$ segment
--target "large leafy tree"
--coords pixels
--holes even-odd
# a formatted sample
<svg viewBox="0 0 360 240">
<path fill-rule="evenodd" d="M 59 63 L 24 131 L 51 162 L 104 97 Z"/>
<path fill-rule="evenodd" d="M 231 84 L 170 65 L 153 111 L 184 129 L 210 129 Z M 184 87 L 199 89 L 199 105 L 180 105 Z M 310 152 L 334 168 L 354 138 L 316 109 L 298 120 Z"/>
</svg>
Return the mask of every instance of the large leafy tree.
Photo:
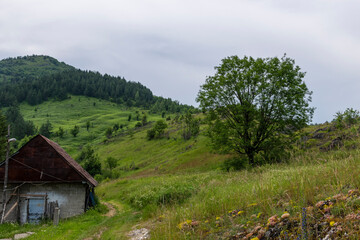
<svg viewBox="0 0 360 240">
<path fill-rule="evenodd" d="M 312 94 L 308 89 L 303 80 L 305 73 L 300 71 L 300 67 L 295 65 L 295 61 L 285 56 L 281 58 L 259 58 L 231 56 L 223 59 L 221 64 L 216 69 L 215 75 L 207 78 L 205 84 L 201 86 L 197 99 L 203 110 L 207 112 L 210 120 L 209 135 L 215 148 L 227 152 L 234 152 L 240 155 L 245 155 L 251 165 L 257 164 L 255 156 L 259 153 L 267 156 L 275 149 L 283 149 L 285 139 L 289 140 L 295 130 L 304 126 L 311 120 L 314 109 L 309 106 Z"/>
</svg>

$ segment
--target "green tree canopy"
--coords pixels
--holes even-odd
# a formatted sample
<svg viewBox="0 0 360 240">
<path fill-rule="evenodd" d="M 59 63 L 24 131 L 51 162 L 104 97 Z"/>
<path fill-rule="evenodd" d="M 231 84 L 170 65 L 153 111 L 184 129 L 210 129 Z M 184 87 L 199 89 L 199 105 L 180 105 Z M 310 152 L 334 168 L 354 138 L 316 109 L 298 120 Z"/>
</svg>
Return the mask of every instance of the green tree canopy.
<svg viewBox="0 0 360 240">
<path fill-rule="evenodd" d="M 53 127 L 49 120 L 47 120 L 47 122 L 41 125 L 40 129 L 39 130 L 40 134 L 42 134 L 44 136 L 49 138 L 52 134 Z"/>
<path fill-rule="evenodd" d="M 183 130 L 182 135 L 185 140 L 187 140 L 191 138 L 192 136 L 196 136 L 199 134 L 200 130 L 200 120 L 193 117 L 190 111 L 188 111 L 185 115 L 183 125 Z"/>
<path fill-rule="evenodd" d="M 110 170 L 114 169 L 117 165 L 117 161 L 118 161 L 116 158 L 112 157 L 107 157 L 105 161 L 106 165 L 108 166 Z"/>
<path fill-rule="evenodd" d="M 20 140 L 26 136 L 30 136 L 35 134 L 36 130 L 34 125 L 33 122 L 29 121 L 25 121 L 23 117 L 20 112 L 19 106 L 17 105 L 13 105 L 8 108 L 5 114 L 7 121 L 11 126 L 11 136 L 16 138 Z"/>
<path fill-rule="evenodd" d="M 75 138 L 77 136 L 80 130 L 80 127 L 76 125 L 75 125 L 73 129 L 70 130 L 70 132 Z"/>
<path fill-rule="evenodd" d="M 259 58 L 245 57 L 241 59 L 237 56 L 233 56 L 223 59 L 221 65 L 215 68 L 216 74 L 207 78 L 205 84 L 201 86 L 197 99 L 202 109 L 207 112 L 210 120 L 209 134 L 214 147 L 225 152 L 234 152 L 240 155 L 246 155 L 250 164 L 255 164 L 255 154 L 260 153 L 267 153 L 273 149 L 279 148 L 285 135 L 290 136 L 293 131 L 304 126 L 311 120 L 314 109 L 308 106 L 311 99 L 311 94 L 303 80 L 305 73 L 300 71 L 300 67 L 295 65 L 295 61 L 285 56 L 281 58 Z"/>
<path fill-rule="evenodd" d="M 94 176 L 97 174 L 101 174 L 101 164 L 98 155 L 95 154 L 94 150 L 90 146 L 86 146 L 82 151 L 78 157 L 76 158 L 77 162 L 81 163 L 81 164 L 84 168 L 90 175 Z"/>
<path fill-rule="evenodd" d="M 148 140 L 150 140 L 156 138 L 161 138 L 164 134 L 165 130 L 167 127 L 167 125 L 165 121 L 163 120 L 158 120 L 155 124 L 155 126 L 151 129 L 147 131 L 147 136 Z"/>
</svg>

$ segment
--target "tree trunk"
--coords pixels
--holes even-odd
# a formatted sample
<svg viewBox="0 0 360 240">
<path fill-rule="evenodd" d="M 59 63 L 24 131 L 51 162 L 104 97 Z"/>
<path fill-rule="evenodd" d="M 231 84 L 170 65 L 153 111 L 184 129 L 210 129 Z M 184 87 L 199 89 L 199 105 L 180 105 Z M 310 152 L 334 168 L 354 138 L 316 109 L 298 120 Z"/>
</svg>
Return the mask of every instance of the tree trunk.
<svg viewBox="0 0 360 240">
<path fill-rule="evenodd" d="M 247 150 L 246 153 L 248 157 L 249 161 L 249 163 L 252 167 L 253 166 L 255 165 L 254 158 L 254 151 L 250 150 Z"/>
</svg>

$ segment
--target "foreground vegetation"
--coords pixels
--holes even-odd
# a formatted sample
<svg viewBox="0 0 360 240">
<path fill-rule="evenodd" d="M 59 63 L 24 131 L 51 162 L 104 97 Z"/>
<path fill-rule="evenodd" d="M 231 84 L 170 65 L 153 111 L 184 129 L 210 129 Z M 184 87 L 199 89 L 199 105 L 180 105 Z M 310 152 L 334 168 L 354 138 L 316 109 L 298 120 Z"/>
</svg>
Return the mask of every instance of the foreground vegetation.
<svg viewBox="0 0 360 240">
<path fill-rule="evenodd" d="M 136 121 L 128 121 L 128 114 L 143 113 L 140 109 L 122 109 L 106 101 L 98 101 L 93 105 L 94 99 L 83 97 L 73 97 L 62 104 L 55 102 L 48 102 L 38 106 L 37 112 L 32 106 L 21 105 L 21 111 L 27 119 L 31 118 L 38 127 L 48 119 L 53 123 L 55 129 L 61 126 L 67 131 L 64 137 L 53 137 L 76 158 L 79 149 L 87 143 L 91 132 L 98 137 L 93 139 L 92 146 L 100 158 L 104 172 L 100 179 L 102 182 L 96 191 L 100 199 L 118 206 L 126 206 L 125 213 L 119 212 L 115 217 L 107 218 L 96 212 L 91 211 L 82 216 L 61 222 L 55 232 L 50 224 L 22 227 L 11 225 L 14 230 L 8 233 L 4 230 L 1 234 L 7 237 L 16 232 L 35 231 L 34 240 L 36 236 L 46 238 L 46 232 L 52 232 L 54 240 L 66 235 L 70 239 L 81 239 L 101 233 L 101 239 L 128 239 L 126 235 L 134 228 L 144 227 L 151 230 L 151 239 L 236 239 L 248 235 L 247 240 L 257 237 L 260 230 L 267 232 L 274 228 L 277 238 L 284 239 L 285 232 L 290 239 L 297 239 L 303 232 L 303 208 L 306 208 L 306 228 L 309 239 L 315 239 L 326 236 L 332 228 L 341 226 L 342 231 L 335 233 L 343 237 L 345 232 L 353 239 L 357 239 L 360 231 L 356 228 L 358 208 L 357 195 L 348 192 L 359 188 L 360 182 L 359 172 L 360 152 L 358 148 L 359 130 L 357 123 L 349 124 L 338 122 L 305 128 L 298 136 L 298 140 L 292 151 L 288 162 L 260 166 L 239 171 L 224 171 L 223 163 L 232 156 L 212 153 L 208 140 L 204 135 L 204 125 L 200 126 L 200 135 L 187 140 L 182 137 L 183 126 L 181 122 L 176 122 L 173 114 L 167 122 L 166 133 L 160 138 L 148 140 L 147 133 L 162 116 L 149 114 L 149 124 L 135 129 Z M 128 128 L 116 133 L 109 138 L 105 135 L 106 127 L 117 123 L 127 123 Z M 319 201 L 333 202 L 325 218 L 324 206 L 315 207 Z M 289 228 L 279 227 L 282 222 L 281 216 L 288 212 Z M 75 137 L 68 132 L 76 124 L 81 126 L 79 135 Z M 115 167 L 110 169 L 107 165 L 108 156 L 116 159 Z M 275 227 L 268 227 L 268 219 L 277 214 Z M 91 114 L 94 127 L 87 131 L 85 125 Z M 343 200 L 335 201 L 333 195 L 342 194 Z M 348 221 L 350 214 L 355 214 L 354 220 Z M 323 226 L 317 232 L 313 231 L 317 225 Z M 62 121 L 57 112 L 64 116 L 67 121 Z M 80 114 L 81 109 L 87 109 Z M 91 229 L 89 234 L 84 233 Z"/>
<path fill-rule="evenodd" d="M 230 237 L 245 227 L 249 228 L 254 227 L 259 223 L 266 225 L 267 219 L 276 214 L 280 217 L 287 210 L 291 216 L 299 218 L 302 208 L 314 205 L 319 201 L 340 193 L 346 193 L 351 189 L 358 188 L 360 183 L 359 170 L 360 154 L 358 150 L 348 152 L 341 151 L 326 153 L 309 152 L 294 158 L 292 164 L 272 165 L 259 167 L 254 169 L 237 172 L 224 173 L 219 171 L 212 171 L 200 174 L 189 174 L 173 176 L 149 177 L 148 178 L 119 180 L 101 185 L 98 189 L 99 196 L 104 199 L 115 199 L 126 202 L 135 208 L 142 210 L 146 216 L 156 222 L 152 227 L 152 239 L 194 239 L 205 238 L 216 239 Z M 340 214 L 344 216 L 349 213 L 358 210 L 346 205 L 328 220 L 328 224 Z M 237 211 L 236 219 L 228 215 L 233 211 Z M 360 233 L 355 231 L 353 237 Z M 197 223 L 192 226 L 193 222 Z"/>
<path fill-rule="evenodd" d="M 126 214 L 120 214 L 113 218 L 108 219 L 95 211 L 90 211 L 82 216 L 62 221 L 58 227 L 48 225 L 18 227 L 10 225 L 0 230 L 1 236 L 7 237 L 17 232 L 32 231 L 37 233 L 29 239 L 45 239 L 50 236 L 54 239 L 63 239 L 63 235 L 70 239 L 82 239 L 102 231 L 102 239 L 126 239 L 126 235 L 136 224 L 136 228 L 144 227 L 151 230 L 151 239 L 234 239 L 237 234 L 247 230 L 251 232 L 258 225 L 265 229 L 269 218 L 276 215 L 280 218 L 286 211 L 290 215 L 289 219 L 294 222 L 298 222 L 294 229 L 289 228 L 287 232 L 289 239 L 294 239 L 302 234 L 301 221 L 303 207 L 307 208 L 307 229 L 309 239 L 319 239 L 313 230 L 315 224 L 322 225 L 330 230 L 333 225 L 342 226 L 343 231 L 339 233 L 342 237 L 346 231 L 350 239 L 359 239 L 358 219 L 349 220 L 344 218 L 350 214 L 358 214 L 360 204 L 357 199 L 358 195 L 350 193 L 354 197 L 349 201 L 340 201 L 332 206 L 326 219 L 316 219 L 316 204 L 322 200 L 328 201 L 338 194 L 348 195 L 350 190 L 360 187 L 359 167 L 360 159 L 360 150 L 339 150 L 331 152 L 321 153 L 313 151 L 294 156 L 292 163 L 263 166 L 254 169 L 227 173 L 217 170 L 200 173 L 187 173 L 135 178 L 129 177 L 104 183 L 97 188 L 97 194 L 104 201 L 109 201 L 113 203 L 122 203 L 129 207 Z M 283 234 L 279 239 L 286 239 Z M 327 207 L 322 206 L 322 211 Z"/>
</svg>

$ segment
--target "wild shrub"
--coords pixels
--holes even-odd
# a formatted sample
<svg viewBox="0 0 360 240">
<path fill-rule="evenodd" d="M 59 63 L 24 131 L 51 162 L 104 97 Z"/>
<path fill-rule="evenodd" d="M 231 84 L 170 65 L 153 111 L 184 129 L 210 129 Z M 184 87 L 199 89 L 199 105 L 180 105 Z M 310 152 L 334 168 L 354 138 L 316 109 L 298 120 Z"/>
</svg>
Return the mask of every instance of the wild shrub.
<svg viewBox="0 0 360 240">
<path fill-rule="evenodd" d="M 146 187 L 141 188 L 141 192 L 140 190 L 130 192 L 128 196 L 128 201 L 134 208 L 142 209 L 150 205 L 169 205 L 182 203 L 189 198 L 199 190 L 193 182 L 187 182 L 171 181 L 165 183 L 157 184 L 153 184 Z"/>
<path fill-rule="evenodd" d="M 140 121 L 136 123 L 135 128 L 140 128 L 142 125 L 143 127 L 143 125 Z"/>
<path fill-rule="evenodd" d="M 70 130 L 72 131 L 70 131 L 73 136 L 76 137 L 78 134 L 80 130 L 79 126 L 75 125 L 73 129 Z"/>
<path fill-rule="evenodd" d="M 344 112 L 338 111 L 334 116 L 333 122 L 338 129 L 341 129 L 345 127 L 349 127 L 355 124 L 360 122 L 360 113 L 359 111 L 352 108 L 347 108 Z"/>
<path fill-rule="evenodd" d="M 107 138 L 111 138 L 113 133 L 113 128 L 109 127 L 108 127 L 105 132 L 105 134 Z"/>
<path fill-rule="evenodd" d="M 192 116 L 191 111 L 187 112 L 184 118 L 183 126 L 183 130 L 182 135 L 185 141 L 189 139 L 193 136 L 195 137 L 199 134 L 200 130 L 200 120 L 196 119 Z"/>
<path fill-rule="evenodd" d="M 101 164 L 98 155 L 96 155 L 94 151 L 90 146 L 86 146 L 82 151 L 78 157 L 76 159 L 77 162 L 81 163 L 81 164 L 86 171 L 91 175 L 94 176 L 98 174 L 101 174 Z"/>
<path fill-rule="evenodd" d="M 158 120 L 153 128 L 147 131 L 147 139 L 150 140 L 157 138 L 159 138 L 163 137 L 165 130 L 167 127 L 167 125 L 165 121 L 163 120 Z"/>
</svg>

